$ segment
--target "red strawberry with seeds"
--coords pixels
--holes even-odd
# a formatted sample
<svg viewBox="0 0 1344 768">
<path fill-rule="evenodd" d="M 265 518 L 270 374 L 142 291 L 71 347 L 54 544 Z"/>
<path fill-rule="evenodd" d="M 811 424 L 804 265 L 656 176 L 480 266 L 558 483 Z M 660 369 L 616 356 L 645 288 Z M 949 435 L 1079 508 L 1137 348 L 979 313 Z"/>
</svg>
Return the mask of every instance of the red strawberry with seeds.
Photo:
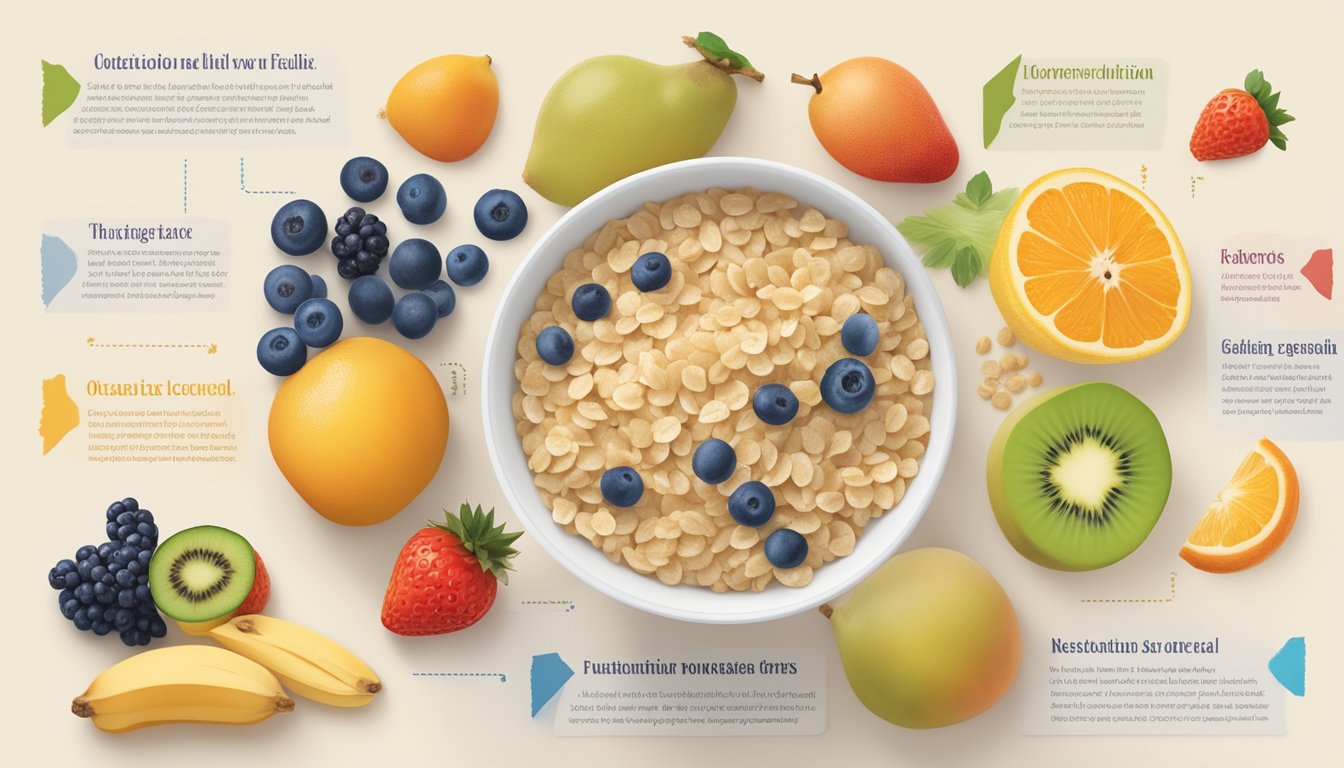
<svg viewBox="0 0 1344 768">
<path fill-rule="evenodd" d="M 1270 142 L 1281 150 L 1286 150 L 1287 138 L 1279 127 L 1296 119 L 1278 106 L 1280 93 L 1274 92 L 1260 70 L 1253 70 L 1245 79 L 1245 89 L 1224 89 L 1205 106 L 1198 120 L 1190 141 L 1190 150 L 1198 161 L 1232 158 L 1252 154 Z"/>
<path fill-rule="evenodd" d="M 494 510 L 483 514 L 481 508 L 463 504 L 458 515 L 445 511 L 445 523 L 431 523 L 413 536 L 403 547 L 394 566 L 382 608 L 382 624 L 393 633 L 409 636 L 443 634 L 466 628 L 481 619 L 491 608 L 497 592 L 497 582 L 507 583 L 507 572 L 512 567 L 509 561 L 518 552 L 510 546 L 522 533 L 505 533 L 504 524 L 494 525 Z"/>
</svg>

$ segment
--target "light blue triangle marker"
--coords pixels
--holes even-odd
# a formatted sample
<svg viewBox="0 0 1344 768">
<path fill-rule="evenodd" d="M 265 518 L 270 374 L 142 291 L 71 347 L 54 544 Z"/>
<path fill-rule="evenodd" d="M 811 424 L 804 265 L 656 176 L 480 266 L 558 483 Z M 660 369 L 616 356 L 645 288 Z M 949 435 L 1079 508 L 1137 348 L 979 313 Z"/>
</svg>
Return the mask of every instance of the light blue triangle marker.
<svg viewBox="0 0 1344 768">
<path fill-rule="evenodd" d="M 531 716 L 535 717 L 546 704 L 559 693 L 565 684 L 573 675 L 573 671 L 560 657 L 557 652 L 533 656 L 530 675 L 531 699 Z"/>
<path fill-rule="evenodd" d="M 1297 697 L 1305 696 L 1305 659 L 1306 649 L 1304 637 L 1298 636 L 1289 639 L 1284 645 L 1271 659 L 1268 664 L 1269 670 L 1282 686 Z"/>
</svg>

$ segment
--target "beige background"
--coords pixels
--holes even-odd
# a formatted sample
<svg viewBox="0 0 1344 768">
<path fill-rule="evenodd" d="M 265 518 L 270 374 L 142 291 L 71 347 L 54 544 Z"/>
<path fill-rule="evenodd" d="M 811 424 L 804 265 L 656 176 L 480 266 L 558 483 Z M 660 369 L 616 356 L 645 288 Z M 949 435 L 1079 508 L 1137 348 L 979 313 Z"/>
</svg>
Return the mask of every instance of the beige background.
<svg viewBox="0 0 1344 768">
<path fill-rule="evenodd" d="M 145 8 L 53 6 L 11 12 L 4 62 L 8 259 L 3 426 L 9 519 L 5 567 L 4 750 L 23 764 L 84 758 L 119 764 L 356 763 L 497 757 L 502 763 L 785 764 L 841 759 L 852 765 L 1053 765 L 1324 764 L 1337 761 L 1342 618 L 1338 584 L 1341 443 L 1285 443 L 1303 478 L 1301 518 L 1281 552 L 1251 573 L 1217 577 L 1193 571 L 1175 556 L 1180 542 L 1256 435 L 1215 433 L 1206 418 L 1204 352 L 1212 274 L 1209 249 L 1227 234 L 1246 231 L 1339 237 L 1339 16 L 1330 2 L 1220 3 L 1197 9 L 1171 2 L 994 4 L 718 3 L 379 3 L 299 9 L 280 3 Z M 960 291 L 945 272 L 933 276 L 951 320 L 963 376 L 961 414 L 951 467 L 927 518 L 906 546 L 947 545 L 972 554 L 996 575 L 1016 602 L 1029 654 L 1048 639 L 1097 622 L 1142 627 L 1193 626 L 1276 645 L 1291 635 L 1306 635 L 1310 653 L 1309 696 L 1287 701 L 1287 736 L 1230 738 L 1051 738 L 1022 736 L 1022 684 L 989 713 L 964 725 L 933 732 L 902 731 L 869 715 L 848 692 L 824 621 L 814 613 L 755 627 L 700 627 L 644 616 L 589 591 L 523 538 L 517 577 L 484 623 L 458 635 L 410 640 L 383 631 L 377 616 L 392 556 L 420 522 L 464 498 L 499 505 L 503 500 L 484 455 L 477 393 L 450 399 L 454 419 L 447 459 L 430 489 L 396 519 L 372 529 L 340 529 L 307 510 L 276 472 L 265 445 L 265 417 L 275 382 L 254 363 L 255 339 L 279 321 L 261 300 L 260 279 L 279 259 L 265 232 L 278 198 L 239 193 L 236 151 L 78 151 L 65 149 L 63 127 L 38 128 L 39 57 L 79 69 L 95 51 L 116 53 L 182 39 L 215 49 L 341 49 L 349 91 L 349 145 L 330 151 L 248 151 L 250 186 L 299 190 L 334 210 L 345 203 L 335 177 L 346 157 L 368 153 L 383 159 L 396 178 L 434 171 L 448 187 L 450 214 L 429 230 L 443 244 L 473 239 L 469 206 L 485 188 L 512 185 L 531 205 L 526 236 L 491 248 L 492 271 L 482 286 L 462 291 L 450 322 L 410 348 L 431 364 L 458 360 L 477 373 L 486 328 L 509 271 L 561 211 L 523 188 L 519 175 L 539 100 L 560 72 L 588 55 L 620 52 L 670 64 L 687 59 L 677 37 L 704 28 L 718 32 L 769 75 L 763 87 L 741 82 L 738 109 L 714 153 L 758 156 L 797 164 L 846 184 L 894 220 L 944 202 L 978 169 L 1017 187 L 1056 167 L 1091 164 L 1135 181 L 1146 163 L 1149 191 L 1180 231 L 1198 284 L 1193 319 L 1182 339 L 1156 358 L 1115 368 L 1086 368 L 1032 357 L 1051 385 L 1103 378 L 1133 390 L 1159 414 L 1173 448 L 1175 479 L 1167 511 L 1143 548 L 1115 567 L 1083 575 L 1048 572 L 1016 555 L 993 524 L 982 480 L 984 454 L 1000 416 L 973 396 L 973 339 L 1000 326 L 985 282 Z M 245 731 L 182 726 L 109 738 L 68 714 L 68 700 L 126 651 L 116 640 L 73 631 L 57 614 L 43 575 L 52 562 L 100 536 L 106 504 L 125 494 L 138 496 L 168 530 L 211 521 L 238 528 L 265 554 L 275 582 L 274 610 L 344 640 L 380 670 L 388 691 L 366 711 L 337 711 L 313 705 Z M 534 652 L 651 654 L 666 647 L 823 647 L 831 658 L 829 731 L 800 739 L 558 739 L 527 715 L 527 664 Z M 46 314 L 40 302 L 37 250 L 42 220 L 61 217 L 179 215 L 182 157 L 191 158 L 190 214 L 231 221 L 235 296 L 229 313 L 193 316 Z M 1039 57 L 1159 57 L 1171 61 L 1170 113 L 1162 152 L 989 153 L 980 149 L 980 87 L 1006 63 L 1022 52 Z M 44 458 L 35 432 L 41 379 L 58 372 L 82 382 L 88 375 L 232 377 L 243 394 L 242 462 L 226 469 L 86 465 L 78 433 Z M 953 181 L 927 188 L 866 182 L 831 162 L 806 124 L 807 92 L 786 82 L 790 71 L 822 71 L 853 55 L 884 55 L 914 70 L 935 96 L 962 149 L 962 164 Z M 464 163 L 443 167 L 412 152 L 374 114 L 399 74 L 426 57 L 449 52 L 490 53 L 503 91 L 499 120 L 485 149 Z M 1202 103 L 1254 67 L 1263 68 L 1295 116 L 1288 153 L 1267 150 L 1248 160 L 1201 167 L 1184 146 Z M 218 342 L 216 357 L 87 349 L 86 335 L 168 342 Z M 1179 575 L 1175 602 L 1129 607 L 1079 604 L 1088 597 L 1165 597 L 1171 571 Z M 411 678 L 412 671 L 504 672 L 509 680 Z M 572 613 L 527 611 L 528 600 L 573 600 Z M 1188 194 L 1192 173 L 1206 176 L 1195 199 Z"/>
</svg>

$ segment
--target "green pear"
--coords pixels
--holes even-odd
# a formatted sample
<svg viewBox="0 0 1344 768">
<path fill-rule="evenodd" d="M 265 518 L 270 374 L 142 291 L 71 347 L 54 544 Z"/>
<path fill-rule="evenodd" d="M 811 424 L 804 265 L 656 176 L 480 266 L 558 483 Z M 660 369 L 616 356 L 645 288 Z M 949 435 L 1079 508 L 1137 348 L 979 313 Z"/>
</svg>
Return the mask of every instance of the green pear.
<svg viewBox="0 0 1344 768">
<path fill-rule="evenodd" d="M 563 205 L 574 205 L 613 182 L 655 166 L 705 155 L 720 136 L 735 107 L 737 93 L 732 73 L 762 79 L 745 58 L 727 48 L 723 41 L 708 32 L 685 42 L 703 55 L 701 61 L 665 66 L 621 55 L 600 56 L 580 62 L 560 77 L 547 94 L 541 106 L 523 176 L 525 181 L 547 200 Z"/>
<path fill-rule="evenodd" d="M 863 706 L 885 720 L 909 728 L 937 728 L 964 721 L 988 709 L 1004 695 L 1017 675 L 1020 659 L 1020 632 L 1013 605 L 993 576 L 973 559 L 952 549 L 926 548 L 896 555 L 865 580 L 836 608 L 823 604 L 820 612 L 829 617 L 848 682 Z"/>
</svg>

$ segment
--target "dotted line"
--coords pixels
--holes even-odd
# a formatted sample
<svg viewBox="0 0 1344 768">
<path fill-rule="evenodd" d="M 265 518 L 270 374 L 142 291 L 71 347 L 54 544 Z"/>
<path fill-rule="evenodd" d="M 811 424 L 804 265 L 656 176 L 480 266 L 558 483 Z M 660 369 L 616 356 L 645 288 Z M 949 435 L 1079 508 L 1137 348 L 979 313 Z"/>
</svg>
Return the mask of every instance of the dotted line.
<svg viewBox="0 0 1344 768">
<path fill-rule="evenodd" d="M 432 672 L 413 672 L 411 676 L 420 677 L 493 677 L 498 679 L 502 683 L 507 681 L 505 673 L 454 673 Z"/>
<path fill-rule="evenodd" d="M 1163 598 L 1119 599 L 1084 599 L 1079 602 L 1086 603 L 1106 603 L 1110 604 L 1123 603 L 1171 603 L 1175 601 L 1176 597 L 1176 572 L 1170 572 L 1170 596 Z"/>
<path fill-rule="evenodd" d="M 240 157 L 240 187 L 241 191 L 247 194 L 270 195 L 292 195 L 296 193 L 291 191 L 269 190 L 250 190 L 246 188 L 245 177 L 245 158 Z"/>
<path fill-rule="evenodd" d="M 461 391 L 452 393 L 455 395 L 467 396 L 467 383 L 468 377 L 466 368 L 463 364 L 455 362 L 442 362 L 439 367 L 444 367 L 455 366 L 461 370 Z"/>
<path fill-rule="evenodd" d="M 136 344 L 132 343 L 122 344 L 99 344 L 89 343 L 89 347 L 96 348 L 121 349 L 132 348 L 155 349 L 209 349 L 216 345 L 196 344 Z"/>
<path fill-rule="evenodd" d="M 1146 189 L 1146 183 L 1148 179 L 1148 170 L 1146 164 L 1141 164 L 1140 173 L 1141 185 L 1141 189 Z"/>
<path fill-rule="evenodd" d="M 564 613 L 573 612 L 576 608 L 574 601 L 560 600 L 535 600 L 533 601 L 520 601 L 521 605 L 551 606 L 562 605 L 566 606 Z"/>
<path fill-rule="evenodd" d="M 186 214 L 188 209 L 188 160 L 184 157 L 183 164 L 183 213 Z"/>
<path fill-rule="evenodd" d="M 1202 176 L 1191 176 L 1191 185 L 1190 189 L 1191 193 L 1191 198 L 1195 198 L 1196 186 L 1197 181 L 1202 181 L 1206 178 Z"/>
</svg>

